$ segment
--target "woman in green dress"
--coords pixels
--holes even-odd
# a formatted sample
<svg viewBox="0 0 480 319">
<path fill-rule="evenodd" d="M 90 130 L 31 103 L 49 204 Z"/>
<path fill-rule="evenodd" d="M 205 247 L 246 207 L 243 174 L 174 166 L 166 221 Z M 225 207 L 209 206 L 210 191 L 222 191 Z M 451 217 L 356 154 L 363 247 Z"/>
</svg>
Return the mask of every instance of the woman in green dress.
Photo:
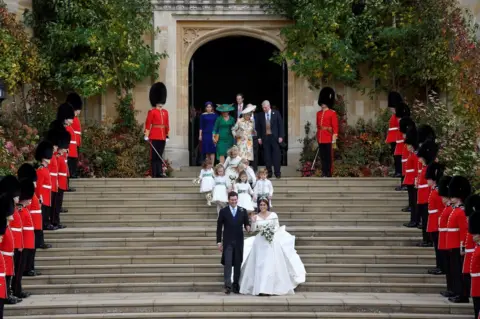
<svg viewBox="0 0 480 319">
<path fill-rule="evenodd" d="M 227 155 L 227 151 L 234 145 L 234 139 L 232 133 L 232 129 L 235 124 L 235 119 L 228 113 L 234 110 L 234 106 L 227 104 L 222 104 L 217 107 L 217 111 L 222 114 L 216 119 L 213 131 L 213 139 L 216 146 L 216 157 L 219 162 L 223 164 Z"/>
</svg>

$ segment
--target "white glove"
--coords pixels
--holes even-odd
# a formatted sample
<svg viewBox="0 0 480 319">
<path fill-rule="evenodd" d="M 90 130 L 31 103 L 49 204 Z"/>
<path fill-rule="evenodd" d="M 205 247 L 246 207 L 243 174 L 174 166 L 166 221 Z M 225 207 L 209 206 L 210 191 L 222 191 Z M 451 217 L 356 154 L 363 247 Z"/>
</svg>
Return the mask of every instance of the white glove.
<svg viewBox="0 0 480 319">
<path fill-rule="evenodd" d="M 149 140 L 148 136 L 144 136 L 144 140 L 147 141 Z"/>
<path fill-rule="evenodd" d="M 167 137 L 166 142 L 169 142 L 169 138 L 168 139 Z"/>
</svg>

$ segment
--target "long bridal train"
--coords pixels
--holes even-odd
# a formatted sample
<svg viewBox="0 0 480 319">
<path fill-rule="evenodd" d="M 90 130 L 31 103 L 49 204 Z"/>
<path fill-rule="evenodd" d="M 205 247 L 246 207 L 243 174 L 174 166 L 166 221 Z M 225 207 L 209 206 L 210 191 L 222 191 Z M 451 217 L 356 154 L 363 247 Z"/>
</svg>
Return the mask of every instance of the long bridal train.
<svg viewBox="0 0 480 319">
<path fill-rule="evenodd" d="M 265 220 L 261 219 L 257 214 L 257 221 L 252 224 L 252 231 L 259 230 L 267 223 L 272 223 L 275 229 L 274 240 L 270 243 L 259 233 L 255 236 L 247 238 L 244 243 L 244 254 L 239 285 L 241 294 L 258 295 L 262 294 L 269 295 L 283 295 L 294 294 L 294 289 L 300 284 L 305 282 L 306 278 L 306 273 L 305 268 L 300 258 L 295 249 L 295 236 L 293 236 L 286 231 L 285 226 L 280 227 L 277 213 L 271 212 Z"/>
</svg>

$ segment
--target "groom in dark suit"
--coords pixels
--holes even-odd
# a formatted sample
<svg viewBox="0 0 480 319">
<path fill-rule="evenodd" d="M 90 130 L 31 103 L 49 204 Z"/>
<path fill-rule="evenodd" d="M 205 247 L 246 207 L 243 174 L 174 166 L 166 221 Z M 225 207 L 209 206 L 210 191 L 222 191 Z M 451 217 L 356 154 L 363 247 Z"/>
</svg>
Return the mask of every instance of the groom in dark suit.
<svg viewBox="0 0 480 319">
<path fill-rule="evenodd" d="M 237 206 L 238 194 L 234 192 L 230 192 L 228 195 L 229 205 L 226 207 L 220 210 L 217 222 L 216 238 L 218 247 L 222 255 L 221 263 L 224 265 L 224 274 L 225 294 L 230 294 L 233 288 L 234 293 L 239 293 L 240 288 L 238 283 L 240 278 L 240 272 L 243 259 L 244 236 L 243 232 L 243 228 L 250 233 L 250 223 L 247 212 L 244 208 Z M 231 276 L 232 272 L 232 265 L 234 268 L 234 274 L 233 287 L 232 286 Z M 223 243 L 222 240 L 222 227 L 223 229 Z"/>
</svg>

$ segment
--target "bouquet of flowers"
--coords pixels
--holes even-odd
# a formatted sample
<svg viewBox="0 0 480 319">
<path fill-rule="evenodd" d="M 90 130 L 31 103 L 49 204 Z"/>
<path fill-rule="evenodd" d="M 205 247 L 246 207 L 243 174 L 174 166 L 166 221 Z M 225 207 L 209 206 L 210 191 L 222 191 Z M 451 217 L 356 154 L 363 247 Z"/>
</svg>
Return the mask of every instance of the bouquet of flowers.
<svg viewBox="0 0 480 319">
<path fill-rule="evenodd" d="M 192 181 L 193 185 L 199 185 L 200 183 L 200 178 L 196 178 Z"/>
<path fill-rule="evenodd" d="M 269 243 L 272 243 L 274 237 L 275 231 L 274 225 L 271 223 L 267 223 L 261 228 L 260 233 Z"/>
<path fill-rule="evenodd" d="M 232 185 L 234 185 L 236 180 L 236 176 L 234 175 L 230 175 L 229 178 L 231 182 Z"/>
</svg>

